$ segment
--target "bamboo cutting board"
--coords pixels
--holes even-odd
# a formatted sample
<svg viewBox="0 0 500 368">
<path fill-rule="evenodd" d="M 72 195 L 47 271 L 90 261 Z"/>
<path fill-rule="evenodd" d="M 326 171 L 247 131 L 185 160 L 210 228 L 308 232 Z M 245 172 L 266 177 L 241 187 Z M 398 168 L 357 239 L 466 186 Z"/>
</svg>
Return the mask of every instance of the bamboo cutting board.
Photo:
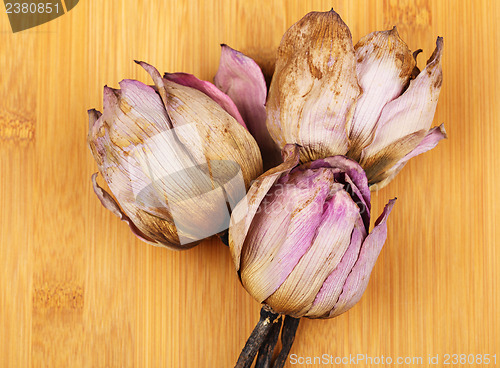
<svg viewBox="0 0 500 368">
<path fill-rule="evenodd" d="M 500 366 L 500 255 L 498 250 L 500 206 L 500 123 L 499 118 L 500 2 L 427 0 L 335 1 L 107 1 L 83 0 L 65 15 L 41 26 L 13 34 L 3 9 L 0 18 L 0 367 L 231 367 L 258 318 L 259 306 L 239 285 L 228 251 L 218 240 L 206 241 L 199 247 L 181 253 L 149 246 L 136 239 L 124 224 L 101 206 L 91 189 L 90 176 L 97 168 L 86 145 L 87 108 L 102 108 L 102 86 L 116 87 L 121 79 L 132 78 L 147 82 L 147 74 L 133 63 L 133 59 L 145 60 L 163 71 L 185 71 L 210 81 L 217 69 L 221 42 L 254 57 L 268 72 L 283 32 L 309 11 L 335 9 L 350 27 L 354 41 L 372 31 L 396 27 L 411 49 L 424 48 L 420 66 L 432 52 L 437 35 L 445 37 L 444 82 L 433 126 L 444 122 L 450 137 L 429 153 L 412 160 L 389 186 L 373 195 L 373 213 L 376 218 L 389 198 L 399 197 L 389 220 L 388 239 L 372 274 L 370 284 L 361 302 L 346 314 L 329 321 L 302 320 L 292 352 L 297 359 L 327 354 L 338 358 L 361 354 L 371 357 L 423 357 L 423 365 L 399 365 L 403 367 L 427 366 L 428 357 L 438 355 L 442 367 L 445 354 L 495 354 Z M 343 365 L 347 367 L 376 366 L 362 361 Z M 291 364 L 286 366 L 320 367 L 325 364 Z M 478 363 L 460 364 L 448 366 L 492 366 Z"/>
</svg>

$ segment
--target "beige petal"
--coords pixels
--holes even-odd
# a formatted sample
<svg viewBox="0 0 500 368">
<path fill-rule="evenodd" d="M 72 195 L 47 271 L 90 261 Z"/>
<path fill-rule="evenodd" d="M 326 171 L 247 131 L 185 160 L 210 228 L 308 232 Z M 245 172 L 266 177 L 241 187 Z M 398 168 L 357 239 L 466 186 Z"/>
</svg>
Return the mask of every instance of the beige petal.
<svg viewBox="0 0 500 368">
<path fill-rule="evenodd" d="M 350 142 L 350 150 L 348 155 L 358 161 L 363 148 L 369 143 L 375 131 L 376 124 L 385 105 L 400 95 L 408 83 L 415 64 L 411 51 L 400 37 L 395 26 L 391 31 L 374 32 L 362 38 L 355 46 L 357 64 L 356 69 L 359 83 L 362 89 L 362 93 L 356 104 L 354 115 L 347 125 Z"/>
<path fill-rule="evenodd" d="M 160 219 L 154 216 L 149 216 L 145 213 L 140 211 L 132 214 L 131 217 L 135 218 L 135 222 L 123 211 L 113 197 L 97 184 L 97 173 L 92 175 L 92 182 L 94 191 L 104 207 L 108 209 L 122 220 L 128 224 L 132 232 L 141 240 L 151 245 L 158 246 L 162 246 L 173 250 L 188 249 L 199 243 L 195 242 L 180 245 L 177 234 L 174 227 L 168 222 Z M 154 229 L 162 229 L 161 236 L 159 237 L 157 232 L 151 231 L 151 226 L 145 225 L 148 223 L 155 223 Z M 135 215 L 139 214 L 141 220 Z M 146 229 L 143 231 L 139 228 Z M 146 222 L 142 221 L 146 218 Z"/>
<path fill-rule="evenodd" d="M 349 29 L 337 13 L 332 10 L 324 13 L 311 12 L 287 30 L 279 46 L 275 72 L 271 83 L 267 105 L 267 124 L 270 134 L 280 147 L 290 142 L 301 145 L 301 160 L 305 162 L 317 159 L 347 153 L 348 143 L 345 126 L 349 114 L 360 92 L 357 80 L 355 54 Z"/>
<path fill-rule="evenodd" d="M 387 104 L 382 111 L 373 140 L 362 152 L 361 165 L 366 170 L 370 185 L 378 180 L 383 172 L 393 166 L 402 158 L 416 147 L 423 138 L 429 129 L 433 119 L 442 83 L 442 77 L 441 58 L 443 46 L 443 39 L 439 37 L 436 43 L 436 48 L 424 70 L 410 84 L 409 88 L 398 98 Z"/>
<path fill-rule="evenodd" d="M 426 135 L 423 140 L 419 143 L 417 147 L 401 159 L 391 168 L 384 172 L 384 175 L 376 180 L 381 180 L 373 183 L 370 188 L 372 190 L 379 190 L 386 186 L 401 170 L 411 158 L 428 151 L 434 148 L 438 144 L 440 140 L 447 138 L 447 134 L 443 124 L 438 127 L 432 128 Z"/>
</svg>

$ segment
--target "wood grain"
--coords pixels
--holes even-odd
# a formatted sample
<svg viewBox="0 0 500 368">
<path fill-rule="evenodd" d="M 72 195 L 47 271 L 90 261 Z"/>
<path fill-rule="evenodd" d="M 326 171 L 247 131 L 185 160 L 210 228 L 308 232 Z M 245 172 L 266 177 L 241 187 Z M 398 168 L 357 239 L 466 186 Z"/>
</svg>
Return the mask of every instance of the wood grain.
<svg viewBox="0 0 500 368">
<path fill-rule="evenodd" d="M 90 176 L 97 168 L 86 146 L 87 108 L 102 108 L 102 86 L 115 86 L 123 78 L 149 79 L 132 61 L 142 59 L 165 71 L 185 71 L 210 80 L 218 67 L 219 43 L 226 43 L 254 57 L 269 73 L 274 53 L 284 30 L 309 11 L 336 9 L 350 27 L 355 41 L 367 33 L 396 26 L 411 49 L 424 48 L 421 65 L 431 53 L 437 35 L 445 37 L 444 83 L 434 125 L 444 122 L 450 138 L 431 152 L 412 160 L 393 183 L 374 195 L 373 210 L 376 215 L 391 196 L 399 198 L 389 222 L 389 237 L 373 272 L 370 284 L 361 302 L 348 313 L 329 321 L 303 320 L 291 354 L 306 356 L 365 354 L 370 356 L 415 357 L 449 353 L 496 354 L 500 361 L 500 258 L 498 249 L 500 206 L 500 98 L 499 87 L 500 2 L 492 1 L 453 2 L 444 0 L 318 1 L 177 1 L 165 2 L 83 0 L 66 15 L 38 27 L 13 35 L 4 12 L 0 18 L 0 367 L 231 367 L 258 318 L 259 306 L 239 285 L 227 249 L 215 239 L 182 253 L 152 247 L 138 241 L 118 219 L 102 208 L 91 189 Z M 347 367 L 371 366 L 363 363 L 343 365 Z"/>
</svg>

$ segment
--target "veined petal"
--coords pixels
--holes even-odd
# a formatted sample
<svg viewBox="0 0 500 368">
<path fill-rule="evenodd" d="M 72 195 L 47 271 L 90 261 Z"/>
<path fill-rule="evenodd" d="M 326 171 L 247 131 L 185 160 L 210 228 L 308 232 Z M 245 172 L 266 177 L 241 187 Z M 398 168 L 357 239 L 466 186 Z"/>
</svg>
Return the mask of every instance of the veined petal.
<svg viewBox="0 0 500 368">
<path fill-rule="evenodd" d="M 204 93 L 216 102 L 227 112 L 240 123 L 243 127 L 247 127 L 238 109 L 232 99 L 213 84 L 207 81 L 203 81 L 188 73 L 165 73 L 164 78 L 168 80 L 185 86 L 194 88 Z"/>
<path fill-rule="evenodd" d="M 297 264 L 284 282 L 265 302 L 277 312 L 289 315 L 300 317 L 310 309 L 317 295 L 326 279 L 338 265 L 350 244 L 352 231 L 357 218 L 359 218 L 359 210 L 345 190 L 339 190 L 334 194 L 332 199 L 325 203 L 325 209 L 319 226 L 316 231 L 313 243 Z"/>
<path fill-rule="evenodd" d="M 241 280 L 246 289 L 261 303 L 277 290 L 287 278 L 302 257 L 308 250 L 323 219 L 324 205 L 334 179 L 331 171 L 324 169 L 310 171 L 296 175 L 291 174 L 280 179 L 271 189 L 263 200 L 254 218 L 242 250 L 243 255 L 241 261 Z M 339 185 L 338 191 L 343 187 Z"/>
<path fill-rule="evenodd" d="M 376 222 L 374 228 L 364 241 L 358 258 L 344 284 L 342 292 L 335 306 L 329 314 L 330 318 L 340 315 L 348 310 L 360 300 L 368 284 L 371 272 L 386 239 L 387 235 L 387 227 L 386 222 L 389 215 L 396 200 L 392 199 L 385 207 L 383 212 Z"/>
<path fill-rule="evenodd" d="M 115 197 L 124 206 L 135 201 L 133 184 L 137 188 L 144 188 L 151 184 L 150 180 L 141 169 L 139 164 L 132 153 L 136 148 L 142 146 L 146 137 L 161 133 L 162 129 L 167 129 L 168 119 L 165 111 L 158 96 L 153 89 L 139 82 L 126 80 L 121 82 L 124 91 L 116 90 L 105 87 L 104 92 L 104 111 L 102 115 L 94 110 L 89 110 L 89 120 L 90 126 L 89 130 L 88 143 L 101 172 Z"/>
<path fill-rule="evenodd" d="M 232 99 L 237 107 L 250 132 L 257 142 L 261 151 L 264 162 L 264 171 L 281 163 L 280 151 L 278 147 L 271 138 L 266 125 L 266 113 L 265 106 L 267 94 L 267 89 L 264 77 L 260 68 L 254 60 L 224 44 L 221 47 L 221 57 L 219 67 L 214 79 L 215 85 Z"/>
<path fill-rule="evenodd" d="M 428 151 L 434 148 L 438 144 L 440 140 L 447 138 L 447 134 L 442 123 L 439 127 L 432 128 L 418 145 L 415 149 L 398 161 L 395 165 L 385 172 L 384 176 L 386 176 L 382 180 L 371 185 L 370 190 L 378 190 L 386 186 L 399 172 L 406 164 L 410 159 L 420 154 Z"/>
<path fill-rule="evenodd" d="M 272 186 L 282 175 L 287 173 L 293 169 L 299 162 L 299 148 L 295 145 L 285 145 L 283 152 L 283 163 L 280 165 L 267 171 L 254 181 L 249 190 L 246 196 L 234 209 L 231 215 L 231 219 L 229 231 L 229 245 L 232 257 L 237 271 L 240 269 L 240 258 L 243 245 L 254 217 L 262 201 Z"/>
<path fill-rule="evenodd" d="M 295 143 L 301 145 L 301 162 L 308 162 L 316 159 L 347 153 L 348 143 L 345 126 L 360 91 L 356 74 L 355 54 L 349 29 L 337 13 L 332 10 L 324 13 L 311 12 L 290 28 L 283 37 L 279 46 L 275 72 L 272 79 L 267 105 L 267 124 L 270 134 L 281 148 L 287 143 Z"/>
<path fill-rule="evenodd" d="M 139 62 L 151 76 L 161 96 L 175 131 L 176 136 L 185 147 L 189 147 L 189 153 L 199 166 L 209 162 L 220 160 L 230 160 L 236 162 L 241 169 L 246 186 L 262 172 L 262 161 L 260 151 L 254 139 L 246 129 L 242 126 L 218 104 L 205 94 L 195 89 L 161 78 L 157 70 L 147 63 Z"/>
<path fill-rule="evenodd" d="M 358 258 L 359 251 L 366 236 L 366 231 L 363 223 L 359 217 L 353 229 L 349 247 L 342 258 L 341 262 L 337 266 L 334 271 L 330 274 L 323 284 L 320 290 L 316 296 L 312 306 L 305 316 L 312 318 L 320 318 L 324 316 L 328 316 L 329 312 L 333 309 L 338 300 L 345 282 L 355 263 Z"/>
<path fill-rule="evenodd" d="M 424 137 L 432 122 L 436 108 L 442 81 L 441 57 L 443 45 L 442 37 L 438 37 L 435 50 L 428 62 L 426 67 L 410 84 L 407 90 L 398 98 L 387 104 L 383 109 L 377 125 L 373 141 L 363 150 L 360 162 L 367 174 L 370 184 L 379 181 L 383 172 L 393 166 L 402 158 L 416 147 Z"/>
<path fill-rule="evenodd" d="M 133 234 L 143 241 L 154 246 L 162 246 L 170 249 L 177 250 L 179 249 L 178 240 L 172 239 L 173 243 L 168 240 L 163 238 L 161 242 L 149 237 L 139 229 L 125 213 L 121 209 L 118 204 L 109 193 L 106 192 L 97 182 L 97 173 L 92 175 L 92 180 L 93 188 L 102 205 L 109 210 L 123 221 L 128 224 Z M 184 244 L 181 248 L 187 249 L 197 244 L 196 242 L 189 244 Z"/>
<path fill-rule="evenodd" d="M 345 172 L 357 187 L 363 196 L 364 201 L 369 211 L 371 204 L 371 194 L 368 185 L 368 181 L 365 173 L 362 167 L 356 162 L 344 156 L 338 155 L 339 156 L 328 157 L 323 159 L 319 159 L 313 162 L 306 163 L 300 166 L 300 168 L 307 169 L 313 169 L 323 167 L 338 168 L 341 172 Z"/>
<path fill-rule="evenodd" d="M 358 161 L 362 150 L 369 142 L 375 131 L 376 124 L 385 105 L 400 95 L 403 90 L 408 83 L 415 65 L 415 61 L 410 50 L 400 37 L 395 26 L 391 31 L 374 32 L 362 38 L 355 46 L 357 64 L 356 69 L 359 83 L 363 91 L 357 102 L 353 117 L 347 124 L 347 129 L 350 141 L 350 151 L 348 155 Z"/>
</svg>

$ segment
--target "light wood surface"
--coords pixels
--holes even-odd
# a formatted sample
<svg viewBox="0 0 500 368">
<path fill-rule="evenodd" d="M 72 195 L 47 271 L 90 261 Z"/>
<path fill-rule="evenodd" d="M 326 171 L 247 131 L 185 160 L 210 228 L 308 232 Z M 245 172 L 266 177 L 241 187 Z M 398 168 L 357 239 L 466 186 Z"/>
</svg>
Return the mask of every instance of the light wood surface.
<svg viewBox="0 0 500 368">
<path fill-rule="evenodd" d="M 87 108 L 102 108 L 102 86 L 116 86 L 121 79 L 134 78 L 148 82 L 147 74 L 133 63 L 133 58 L 149 62 L 162 71 L 185 71 L 210 81 L 217 69 L 221 42 L 249 54 L 268 69 L 283 32 L 310 10 L 328 10 L 333 6 L 351 28 L 354 41 L 372 31 L 396 26 L 411 49 L 424 48 L 420 66 L 432 52 L 436 36 L 444 36 L 444 82 L 434 124 L 444 123 L 450 137 L 431 152 L 412 160 L 392 184 L 373 195 L 373 215 L 379 214 L 388 198 L 399 197 L 389 221 L 388 240 L 373 271 L 368 289 L 360 303 L 344 315 L 329 321 L 302 320 L 292 353 L 302 357 L 326 354 L 340 357 L 359 354 L 390 357 L 424 357 L 456 353 L 475 354 L 496 354 L 500 366 L 500 252 L 498 248 L 500 235 L 500 123 L 499 119 L 500 1 L 391 0 L 377 1 L 145 1 L 108 1 L 83 0 L 70 12 L 52 22 L 12 35 L 6 14 L 0 13 L 0 367 L 231 367 L 258 318 L 259 306 L 240 286 L 227 250 L 218 240 L 207 241 L 195 249 L 179 253 L 146 245 L 133 236 L 127 226 L 102 207 L 91 189 L 90 176 L 97 168 L 86 145 Z M 359 362 L 344 367 L 370 366 Z"/>
</svg>

